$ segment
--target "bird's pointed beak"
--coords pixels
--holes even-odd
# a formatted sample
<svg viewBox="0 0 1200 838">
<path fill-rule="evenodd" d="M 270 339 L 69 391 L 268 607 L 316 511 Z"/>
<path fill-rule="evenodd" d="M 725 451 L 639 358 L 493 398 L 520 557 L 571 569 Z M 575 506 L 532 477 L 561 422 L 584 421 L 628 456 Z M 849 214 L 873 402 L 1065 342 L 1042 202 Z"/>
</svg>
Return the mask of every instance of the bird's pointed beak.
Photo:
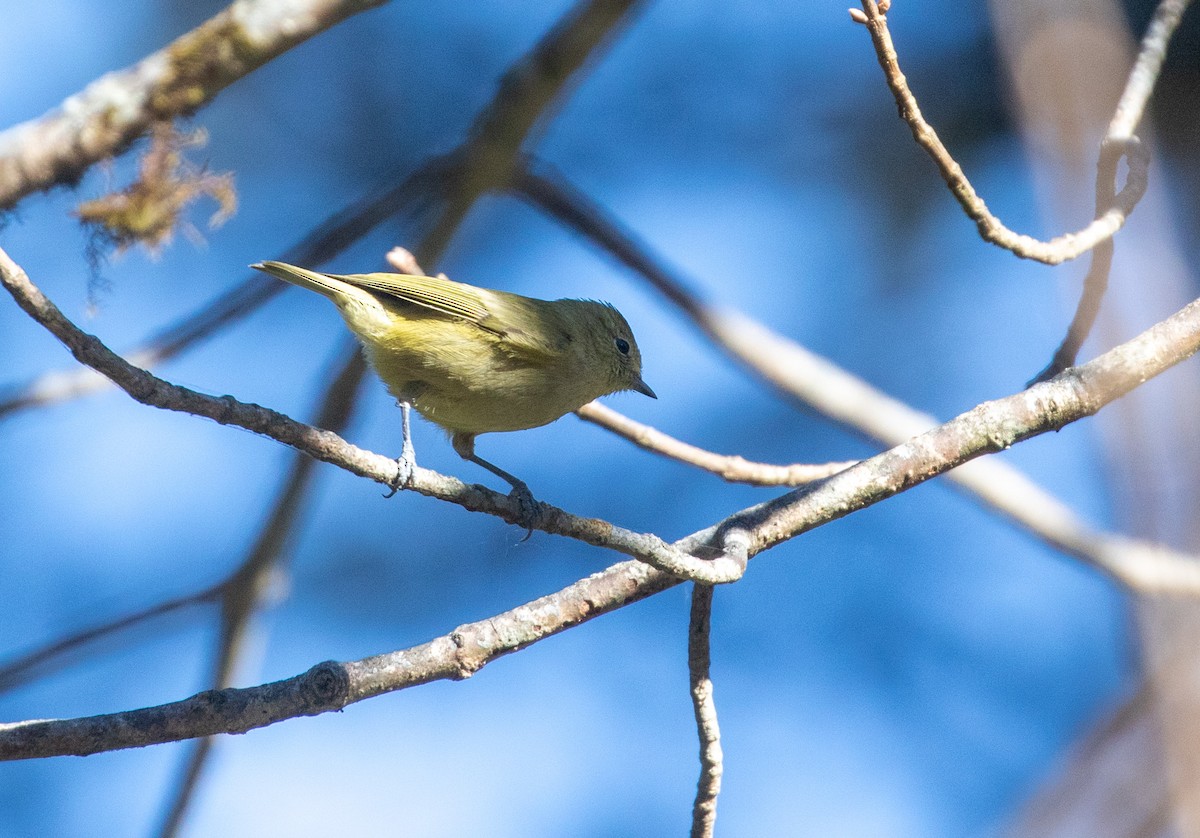
<svg viewBox="0 0 1200 838">
<path fill-rule="evenodd" d="M 630 389 L 643 394 L 651 398 L 657 399 L 657 396 L 653 390 L 638 376 L 631 386 Z"/>
</svg>

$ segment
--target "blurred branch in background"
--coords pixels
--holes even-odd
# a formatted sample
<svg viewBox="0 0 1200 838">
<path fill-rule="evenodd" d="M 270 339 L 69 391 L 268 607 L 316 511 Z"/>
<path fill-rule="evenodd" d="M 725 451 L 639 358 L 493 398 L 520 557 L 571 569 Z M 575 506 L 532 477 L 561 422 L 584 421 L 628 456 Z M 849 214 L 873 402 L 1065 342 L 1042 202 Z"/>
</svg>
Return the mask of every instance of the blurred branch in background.
<svg viewBox="0 0 1200 838">
<path fill-rule="evenodd" d="M 1109 716 L 1097 722 L 1092 732 L 1074 745 L 1060 767 L 1052 773 L 1052 782 L 1047 782 L 1031 798 L 1005 833 L 1013 838 L 1066 838 L 1070 836 L 1101 838 L 1109 836 L 1125 838 L 1174 838 L 1177 834 L 1172 825 L 1170 796 L 1163 767 L 1166 759 L 1160 731 L 1144 685 L 1134 696 L 1123 702 Z"/>
<path fill-rule="evenodd" d="M 120 153 L 154 124 L 191 114 L 237 80 L 300 43 L 355 14 L 381 5 L 387 0 L 237 0 L 219 14 L 132 67 L 103 76 L 47 114 L 0 132 L 0 210 L 9 209 L 26 196 L 55 186 L 75 183 L 90 166 Z"/>
<path fill-rule="evenodd" d="M 1064 770 L 1055 773 L 1017 826 L 1017 834 L 1042 836 L 1200 835 L 1200 786 L 1196 782 L 1200 753 L 1200 661 L 1194 653 L 1200 613 L 1193 602 L 1143 595 L 1134 600 L 1144 679 L 1130 705 L 1108 714 L 1078 743 Z M 1106 134 L 1131 135 L 1140 121 L 1146 97 L 1160 69 L 1165 42 L 1187 3 L 1161 2 L 1150 23 L 1138 59 L 1123 7 L 1112 1 L 1077 4 L 1062 0 L 1010 0 L 990 4 L 1002 65 L 1010 83 L 1017 122 L 1030 159 L 1042 212 L 1050 225 L 1086 210 L 1075 187 L 1090 171 L 1096 143 Z M 1103 453 L 1111 481 L 1111 505 L 1124 531 L 1190 552 L 1200 546 L 1196 512 L 1200 499 L 1200 453 L 1194 443 L 1194 417 L 1200 409 L 1200 391 L 1195 376 L 1173 376 L 1156 387 L 1143 390 L 1122 401 L 1097 423 L 1105 442 Z M 1195 277 L 1189 276 L 1173 218 L 1176 210 L 1158 184 L 1170 184 L 1169 170 L 1156 164 L 1151 188 L 1122 239 L 1123 260 L 1117 262 L 1100 325 L 1107 343 L 1195 297 Z M 1143 130 L 1141 139 L 1155 161 L 1160 159 L 1153 134 Z M 1100 801 L 1120 801 L 1124 809 L 1117 818 Z"/>
<path fill-rule="evenodd" d="M 226 580 L 198 592 L 168 599 L 151 606 L 60 638 L 0 666 L 0 693 L 15 689 L 33 680 L 46 677 L 70 663 L 66 656 L 88 645 L 128 629 L 143 625 L 160 617 L 197 605 L 206 605 L 220 600 Z"/>
<path fill-rule="evenodd" d="M 221 614 L 213 665 L 208 682 L 215 688 L 231 686 L 251 619 L 262 606 L 273 578 L 280 570 L 303 507 L 311 490 L 317 461 L 308 456 L 294 456 L 285 484 L 252 548 L 244 560 L 221 587 Z M 357 393 L 364 374 L 365 363 L 357 345 L 345 340 L 337 353 L 336 367 L 340 370 L 324 393 L 314 425 L 339 434 L 348 426 L 358 402 Z M 178 833 L 214 743 L 210 736 L 196 742 L 189 755 L 159 834 L 173 835 Z"/>
</svg>

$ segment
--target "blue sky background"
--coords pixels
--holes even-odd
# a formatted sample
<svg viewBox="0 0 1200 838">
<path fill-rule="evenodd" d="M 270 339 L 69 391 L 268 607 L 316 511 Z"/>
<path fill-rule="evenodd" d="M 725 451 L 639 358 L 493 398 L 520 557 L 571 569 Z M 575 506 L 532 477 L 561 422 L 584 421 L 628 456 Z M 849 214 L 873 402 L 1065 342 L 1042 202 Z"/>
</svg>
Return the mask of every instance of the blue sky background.
<svg viewBox="0 0 1200 838">
<path fill-rule="evenodd" d="M 534 149 L 641 235 L 709 300 L 735 305 L 913 406 L 945 418 L 1020 388 L 1058 343 L 1081 265 L 1048 270 L 982 244 L 896 116 L 867 37 L 838 3 L 727 3 L 651 2 L 582 83 Z M 938 481 L 805 535 L 755 560 L 743 582 L 716 592 L 713 667 L 727 764 L 718 822 L 726 835 L 960 836 L 995 830 L 1080 732 L 1130 687 L 1133 663 L 1124 597 L 1106 579 L 1020 533 Z M 191 835 L 331 834 L 452 836 L 663 835 L 686 832 L 697 768 L 685 659 L 688 592 L 681 587 L 505 658 L 463 683 L 439 683 L 221 741 L 186 831 Z M 77 188 L 28 198 L 0 233 L 0 242 L 70 317 L 120 351 L 247 278 L 247 263 L 279 255 L 306 231 L 389 176 L 456 146 L 502 74 L 569 6 L 565 3 L 392 4 L 352 19 L 235 84 L 192 120 L 211 140 L 193 159 L 236 173 L 240 212 L 198 246 L 181 236 L 155 260 L 133 250 L 103 266 L 98 312 L 88 314 L 87 235 L 68 214 L 78 201 L 127 183 L 133 158 L 91 172 Z M 215 582 L 240 562 L 280 486 L 292 452 L 272 441 L 106 393 L 0 422 L 0 654 L 7 658 L 68 632 Z M 238 685 L 289 677 L 324 659 L 350 659 L 413 645 L 552 591 L 614 562 L 614 555 L 540 532 L 524 543 L 517 528 L 412 494 L 383 500 L 381 487 L 323 465 L 272 605 L 257 619 Z M 635 329 L 658 402 L 625 393 L 611 406 L 704 448 L 775 462 L 845 460 L 876 450 L 749 379 L 632 274 L 518 200 L 493 196 L 476 206 L 438 269 L 460 280 L 542 297 L 586 296 L 616 303 Z M 524 478 L 544 501 L 673 539 L 778 492 L 737 486 L 658 458 L 570 416 L 544 429 L 481 438 L 479 453 Z M 983 5 L 924 1 L 893 13 L 893 31 L 921 105 L 997 212 L 1015 229 L 1045 236 L 1021 148 L 1008 117 Z M 221 9 L 220 3 L 58 1 L 12 7 L 0 36 L 0 126 L 37 116 L 106 71 L 127 66 Z M 344 327 L 326 300 L 293 289 L 159 371 L 169 380 L 307 417 L 341 349 Z M 0 833 L 146 835 L 157 823 L 186 749 L 176 746 L 0 766 Z M 216 615 L 198 608 L 90 649 L 65 671 L 0 697 L 3 720 L 95 714 L 176 700 L 206 687 Z M 1109 526 L 1111 500 L 1093 423 L 1084 422 L 1001 455 L 1099 525 Z M 12 305 L 0 305 L 4 384 L 72 364 L 64 349 Z M 376 452 L 399 451 L 399 412 L 373 378 L 347 438 Z M 420 464 L 494 487 L 491 476 L 458 459 L 435 426 L 415 425 Z M 329 270 L 375 271 L 406 228 L 389 222 L 329 265 Z M 189 216 L 203 228 L 208 206 Z"/>
</svg>

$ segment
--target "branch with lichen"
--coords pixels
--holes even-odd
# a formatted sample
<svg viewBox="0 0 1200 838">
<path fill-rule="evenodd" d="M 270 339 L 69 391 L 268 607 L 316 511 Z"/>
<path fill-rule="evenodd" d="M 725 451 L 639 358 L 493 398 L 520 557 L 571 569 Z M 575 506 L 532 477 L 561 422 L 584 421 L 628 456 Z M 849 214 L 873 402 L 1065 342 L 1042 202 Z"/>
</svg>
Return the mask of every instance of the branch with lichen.
<svg viewBox="0 0 1200 838">
<path fill-rule="evenodd" d="M 203 129 L 184 134 L 169 123 L 160 123 L 152 128 L 150 146 L 141 159 L 138 178 L 126 188 L 80 204 L 76 211 L 77 217 L 100 237 L 122 251 L 135 244 L 142 244 L 150 254 L 156 254 L 170 239 L 179 226 L 192 237 L 198 239 L 200 234 L 180 219 L 185 208 L 205 195 L 218 202 L 218 210 L 210 217 L 209 228 L 218 227 L 236 212 L 237 202 L 232 173 L 213 174 L 188 162 L 183 155 L 188 146 L 202 146 L 207 140 Z"/>
<path fill-rule="evenodd" d="M 154 125 L 193 113 L 232 83 L 288 50 L 353 15 L 383 4 L 387 0 L 236 0 L 219 14 L 131 67 L 101 77 L 45 115 L 0 132 L 0 210 L 11 208 L 24 197 L 57 185 L 74 184 L 90 166 L 119 154 Z"/>
</svg>

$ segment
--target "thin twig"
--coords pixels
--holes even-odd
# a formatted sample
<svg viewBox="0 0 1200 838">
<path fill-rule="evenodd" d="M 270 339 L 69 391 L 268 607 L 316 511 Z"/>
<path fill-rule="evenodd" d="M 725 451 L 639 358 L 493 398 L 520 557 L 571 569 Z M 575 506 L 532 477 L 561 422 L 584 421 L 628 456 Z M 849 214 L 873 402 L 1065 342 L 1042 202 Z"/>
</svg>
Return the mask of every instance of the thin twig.
<svg viewBox="0 0 1200 838">
<path fill-rule="evenodd" d="M 901 119 L 908 124 L 915 140 L 927 153 L 934 162 L 950 190 L 965 212 L 976 224 L 982 238 L 1012 252 L 1017 256 L 1053 265 L 1076 258 L 1118 232 L 1146 190 L 1148 179 L 1148 161 L 1137 143 L 1121 144 L 1120 153 L 1129 161 L 1125 185 L 1089 225 L 1077 232 L 1065 234 L 1046 241 L 1012 231 L 993 214 L 976 192 L 931 125 L 925 120 L 901 70 L 884 13 L 874 0 L 862 0 L 862 14 L 852 15 L 855 21 L 863 24 L 869 32 L 887 83 L 896 101 Z"/>
<path fill-rule="evenodd" d="M 1095 211 L 1098 216 L 1115 202 L 1114 192 L 1119 162 L 1129 148 L 1140 145 L 1135 135 L 1161 71 L 1168 45 L 1191 0 L 1161 0 L 1144 36 L 1135 62 L 1102 143 L 1097 169 Z M 1098 242 L 1093 250 L 1080 299 L 1066 335 L 1049 363 L 1030 383 L 1045 381 L 1074 364 L 1083 345 L 1093 328 L 1108 285 L 1114 250 L 1113 238 Z"/>
<path fill-rule="evenodd" d="M 679 309 L 722 350 L 783 393 L 832 420 L 888 446 L 895 446 L 939 424 L 936 420 L 883 393 L 857 377 L 736 310 L 706 304 L 643 242 L 546 164 L 533 161 L 513 186 L 523 197 L 572 228 L 636 272 Z M 1127 578 L 1131 570 L 1124 558 L 1136 553 L 1155 554 L 1158 546 L 1134 542 L 1090 528 L 1065 504 L 1003 461 L 988 459 L 964 464 L 946 477 L 985 506 L 1019 524 L 1052 547 L 1096 565 L 1118 578 Z M 1130 584 L 1156 586 L 1150 579 Z"/>
<path fill-rule="evenodd" d="M 351 16 L 380 5 L 387 0 L 288 0 L 284 2 L 236 0 L 222 12 L 132 67 L 103 76 L 43 116 L 0 132 L 0 210 L 10 208 L 25 196 L 57 185 L 74 183 L 91 165 L 120 153 L 154 124 L 195 112 L 227 86 L 291 48 Z"/>
<path fill-rule="evenodd" d="M 688 656 L 690 688 L 698 734 L 701 771 L 694 803 L 691 833 L 692 838 L 712 838 L 715 828 L 717 803 L 723 771 L 723 757 L 713 685 L 710 674 L 711 655 L 710 648 L 711 616 L 714 591 L 711 586 L 693 585 L 688 637 Z"/>
<path fill-rule="evenodd" d="M 748 461 L 740 456 L 717 454 L 683 442 L 647 425 L 637 422 L 598 402 L 592 402 L 575 411 L 580 418 L 616 433 L 644 449 L 708 471 L 730 482 L 743 483 L 760 486 L 796 486 L 823 479 L 843 470 L 858 461 L 842 461 L 819 464 L 802 464 L 778 465 Z"/>
</svg>

